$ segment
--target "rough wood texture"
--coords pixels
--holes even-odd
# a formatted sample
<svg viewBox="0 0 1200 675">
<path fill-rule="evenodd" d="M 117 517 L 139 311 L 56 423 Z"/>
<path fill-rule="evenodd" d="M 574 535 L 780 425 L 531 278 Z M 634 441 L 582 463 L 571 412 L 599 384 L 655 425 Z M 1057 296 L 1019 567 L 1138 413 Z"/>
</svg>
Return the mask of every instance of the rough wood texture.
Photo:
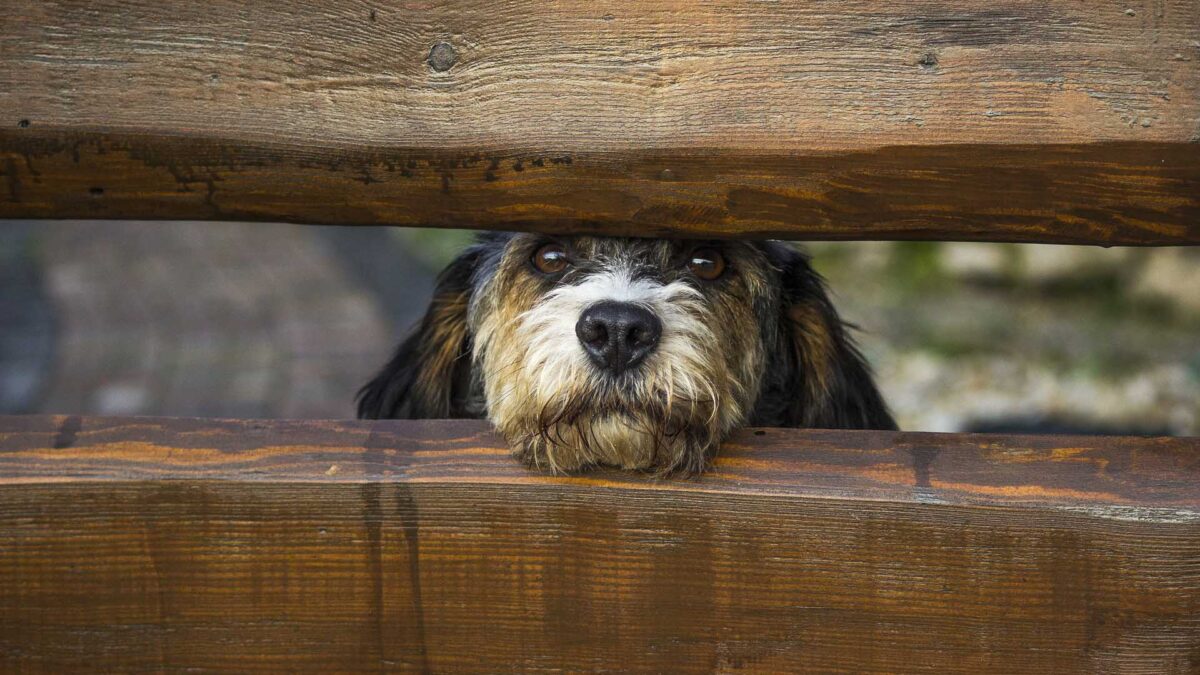
<svg viewBox="0 0 1200 675">
<path fill-rule="evenodd" d="M 447 422 L 221 422 L 188 420 L 33 417 L 0 419 L 0 670 L 33 672 L 215 669 L 326 672 L 353 670 L 475 671 L 540 670 L 851 672 L 1191 673 L 1200 668 L 1200 441 L 1195 439 L 1057 438 L 748 429 L 727 445 L 713 473 L 692 481 L 658 482 L 628 473 L 557 479 L 533 474 L 511 462 L 484 424 Z"/>
<path fill-rule="evenodd" d="M 588 1 L 492 0 L 247 2 L 243 0 L 108 0 L 52 3 L 9 0 L 0 20 L 0 217 L 249 219 L 348 224 L 364 223 L 805 238 L 920 238 L 1135 244 L 1200 243 L 1200 0 L 1138 0 L 1117 4 L 1022 0 L 679 3 L 661 0 L 607 6 Z"/>
</svg>

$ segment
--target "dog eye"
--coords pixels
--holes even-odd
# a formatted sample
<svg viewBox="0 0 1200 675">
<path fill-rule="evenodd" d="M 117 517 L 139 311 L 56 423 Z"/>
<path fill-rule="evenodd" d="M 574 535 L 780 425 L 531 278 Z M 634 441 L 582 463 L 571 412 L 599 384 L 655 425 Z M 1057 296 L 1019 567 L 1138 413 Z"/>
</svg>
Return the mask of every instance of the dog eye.
<svg viewBox="0 0 1200 675">
<path fill-rule="evenodd" d="M 699 248 L 691 253 L 688 265 L 689 270 L 697 277 L 706 281 L 711 281 L 720 277 L 725 270 L 726 264 L 723 255 L 715 249 L 707 248 Z"/>
<path fill-rule="evenodd" d="M 532 258 L 531 262 L 538 271 L 544 274 L 557 274 L 565 270 L 569 263 L 566 252 L 562 245 L 555 243 L 548 243 L 537 249 Z"/>
</svg>

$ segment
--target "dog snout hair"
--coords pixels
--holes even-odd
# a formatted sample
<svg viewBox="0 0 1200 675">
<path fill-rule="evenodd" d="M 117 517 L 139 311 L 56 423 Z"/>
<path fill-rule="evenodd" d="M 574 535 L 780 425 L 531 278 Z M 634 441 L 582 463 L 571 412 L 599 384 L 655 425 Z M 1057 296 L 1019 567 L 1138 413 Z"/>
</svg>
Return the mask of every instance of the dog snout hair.
<svg viewBox="0 0 1200 675">
<path fill-rule="evenodd" d="M 598 367 L 614 375 L 619 375 L 641 363 L 657 347 L 662 331 L 662 322 L 652 311 L 639 305 L 626 302 L 604 301 L 590 306 L 582 314 L 575 328 L 576 335 L 591 359 Z"/>
</svg>

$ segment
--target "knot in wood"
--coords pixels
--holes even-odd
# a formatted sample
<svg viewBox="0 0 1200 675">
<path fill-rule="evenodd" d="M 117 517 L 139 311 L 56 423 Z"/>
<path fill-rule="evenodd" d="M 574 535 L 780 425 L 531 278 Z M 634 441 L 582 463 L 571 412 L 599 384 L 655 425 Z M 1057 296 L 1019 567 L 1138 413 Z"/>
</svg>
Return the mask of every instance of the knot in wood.
<svg viewBox="0 0 1200 675">
<path fill-rule="evenodd" d="M 439 72 L 444 72 L 450 69 L 457 61 L 457 55 L 453 47 L 448 43 L 443 41 L 434 44 L 431 49 L 427 60 L 432 69 Z"/>
</svg>

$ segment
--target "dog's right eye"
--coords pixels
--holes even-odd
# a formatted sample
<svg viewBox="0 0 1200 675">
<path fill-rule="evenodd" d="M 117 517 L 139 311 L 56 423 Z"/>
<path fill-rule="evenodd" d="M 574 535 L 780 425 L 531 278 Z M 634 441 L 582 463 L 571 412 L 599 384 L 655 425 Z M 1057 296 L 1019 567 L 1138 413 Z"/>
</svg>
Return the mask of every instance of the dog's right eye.
<svg viewBox="0 0 1200 675">
<path fill-rule="evenodd" d="M 537 249 L 532 258 L 531 262 L 538 271 L 544 274 L 558 274 L 565 270 L 569 263 L 567 253 L 562 245 L 555 243 L 548 243 Z"/>
<path fill-rule="evenodd" d="M 689 270 L 700 279 L 706 281 L 714 281 L 724 273 L 726 266 L 725 258 L 720 252 L 712 248 L 698 248 L 692 252 L 688 265 Z"/>
</svg>

